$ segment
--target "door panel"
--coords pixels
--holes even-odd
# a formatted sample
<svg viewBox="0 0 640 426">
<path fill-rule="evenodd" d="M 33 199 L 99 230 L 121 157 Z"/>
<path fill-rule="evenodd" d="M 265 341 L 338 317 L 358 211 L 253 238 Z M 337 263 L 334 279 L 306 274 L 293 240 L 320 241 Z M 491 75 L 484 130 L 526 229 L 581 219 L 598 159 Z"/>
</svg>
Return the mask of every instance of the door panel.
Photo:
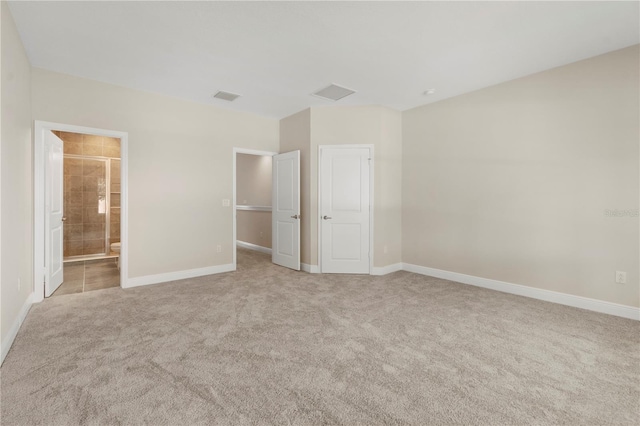
<svg viewBox="0 0 640 426">
<path fill-rule="evenodd" d="M 332 186 L 329 200 L 332 211 L 349 212 L 359 213 L 362 211 L 361 198 L 353 194 L 358 194 L 363 190 L 360 186 L 362 183 L 360 177 L 362 173 L 361 157 L 357 156 L 352 156 L 338 157 L 332 156 L 330 167 L 331 184 Z"/>
<path fill-rule="evenodd" d="M 300 271 L 300 151 L 294 151 L 287 153 L 275 155 L 272 162 L 273 171 L 272 194 L 272 263 Z"/>
<path fill-rule="evenodd" d="M 290 222 L 278 222 L 277 225 L 278 228 L 276 233 L 278 240 L 276 245 L 278 255 L 290 257 L 294 255 L 294 239 L 295 229 L 294 231 L 295 224 Z"/>
<path fill-rule="evenodd" d="M 321 273 L 356 273 L 365 274 L 370 273 L 370 167 L 369 162 L 370 148 L 323 148 L 321 152 L 320 177 L 321 186 L 320 203 Z"/>
<path fill-rule="evenodd" d="M 45 286 L 45 296 L 48 297 L 59 287 L 63 280 L 63 141 L 50 131 L 45 133 L 45 149 L 46 155 L 45 170 L 45 240 L 45 266 L 48 276 Z"/>
<path fill-rule="evenodd" d="M 331 260 L 336 261 L 346 260 L 349 261 L 357 261 L 363 257 L 360 244 L 353 244 L 354 241 L 360 241 L 362 237 L 361 224 L 357 223 L 343 223 L 341 224 L 331 224 Z"/>
</svg>

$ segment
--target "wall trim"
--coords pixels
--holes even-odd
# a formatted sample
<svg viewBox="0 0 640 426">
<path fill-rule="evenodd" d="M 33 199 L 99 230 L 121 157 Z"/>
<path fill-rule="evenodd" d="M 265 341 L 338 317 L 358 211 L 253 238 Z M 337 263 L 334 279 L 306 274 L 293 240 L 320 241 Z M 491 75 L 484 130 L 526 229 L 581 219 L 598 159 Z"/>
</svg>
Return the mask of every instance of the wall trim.
<svg viewBox="0 0 640 426">
<path fill-rule="evenodd" d="M 272 212 L 272 207 L 270 206 L 262 206 L 242 205 L 237 205 L 235 210 L 251 211 Z"/>
<path fill-rule="evenodd" d="M 256 251 L 269 254 L 272 254 L 272 250 L 273 249 L 262 246 L 238 240 L 236 242 L 237 246 Z"/>
<path fill-rule="evenodd" d="M 34 302 L 35 294 L 34 292 L 31 292 L 25 301 L 17 317 L 12 325 L 9 330 L 8 334 L 5 338 L 1 343 L 0 356 L 0 365 L 3 363 L 11 347 L 14 342 L 21 327 L 30 309 Z"/>
<path fill-rule="evenodd" d="M 233 264 L 225 264 L 223 265 L 219 265 L 180 271 L 130 278 L 128 279 L 127 284 L 122 288 L 130 288 L 163 283 L 185 279 L 234 271 L 236 270 Z"/>
<path fill-rule="evenodd" d="M 407 263 L 403 263 L 403 270 L 410 272 L 453 281 L 461 283 L 540 300 L 612 315 L 635 320 L 640 320 L 640 308 L 563 293 L 495 280 L 411 264 Z"/>
<path fill-rule="evenodd" d="M 320 273 L 320 269 L 318 265 L 311 265 L 304 263 L 301 262 L 300 267 L 301 265 L 301 270 L 308 273 Z"/>
<path fill-rule="evenodd" d="M 403 264 L 401 262 L 393 264 L 382 267 L 373 267 L 373 269 L 371 275 L 380 276 L 403 270 Z"/>
</svg>

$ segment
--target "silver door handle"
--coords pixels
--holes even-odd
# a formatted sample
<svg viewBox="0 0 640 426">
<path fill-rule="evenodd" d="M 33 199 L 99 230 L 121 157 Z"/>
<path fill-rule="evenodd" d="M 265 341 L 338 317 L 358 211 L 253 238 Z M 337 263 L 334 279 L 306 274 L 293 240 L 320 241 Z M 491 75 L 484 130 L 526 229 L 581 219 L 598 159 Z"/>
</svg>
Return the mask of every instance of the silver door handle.
<svg viewBox="0 0 640 426">
<path fill-rule="evenodd" d="M 291 216 L 291 218 L 298 219 L 302 218 L 301 217 L 301 215 L 296 215 L 298 214 Z"/>
<path fill-rule="evenodd" d="M 322 217 L 324 218 L 322 219 L 327 220 L 331 219 L 333 218 L 326 215 Z"/>
<path fill-rule="evenodd" d="M 62 217 L 61 219 L 63 222 L 67 220 L 67 217 Z"/>
</svg>

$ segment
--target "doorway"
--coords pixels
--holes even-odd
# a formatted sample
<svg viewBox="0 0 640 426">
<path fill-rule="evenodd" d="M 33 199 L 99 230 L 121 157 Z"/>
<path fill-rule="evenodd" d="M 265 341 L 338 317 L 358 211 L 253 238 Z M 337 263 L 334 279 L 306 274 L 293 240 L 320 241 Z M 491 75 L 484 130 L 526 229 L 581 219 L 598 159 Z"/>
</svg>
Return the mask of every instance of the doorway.
<svg viewBox="0 0 640 426">
<path fill-rule="evenodd" d="M 119 267 L 120 242 L 121 156 L 121 142 L 118 138 L 54 130 L 53 134 L 63 142 L 63 202 L 64 210 L 63 266 L 64 281 L 51 296 L 77 293 L 120 286 Z"/>
<path fill-rule="evenodd" d="M 321 273 L 337 273 L 370 274 L 372 270 L 373 256 L 373 145 L 339 145 L 337 146 L 319 146 L 318 186 L 319 226 L 319 260 Z"/>
<path fill-rule="evenodd" d="M 233 251 L 233 266 L 236 271 L 238 260 L 238 250 L 252 250 L 271 255 L 271 226 L 272 212 L 271 199 L 272 157 L 277 153 L 268 151 L 262 151 L 238 148 L 233 149 L 233 238 L 234 242 Z"/>
<path fill-rule="evenodd" d="M 271 254 L 272 263 L 300 271 L 300 151 L 281 154 L 270 152 L 233 148 L 233 266 L 236 271 L 238 267 L 238 249 L 249 249 Z"/>
<path fill-rule="evenodd" d="M 52 295 L 75 293 L 117 286 L 126 287 L 127 267 L 127 133 L 55 123 L 36 121 L 34 144 L 34 258 L 35 298 L 37 302 Z M 51 161 L 51 145 L 59 143 L 63 148 L 63 165 Z M 59 202 L 52 199 L 59 197 L 64 207 L 60 218 L 53 214 L 51 206 Z M 62 232 L 56 230 L 59 220 Z M 52 186 L 60 191 L 51 191 Z"/>
</svg>

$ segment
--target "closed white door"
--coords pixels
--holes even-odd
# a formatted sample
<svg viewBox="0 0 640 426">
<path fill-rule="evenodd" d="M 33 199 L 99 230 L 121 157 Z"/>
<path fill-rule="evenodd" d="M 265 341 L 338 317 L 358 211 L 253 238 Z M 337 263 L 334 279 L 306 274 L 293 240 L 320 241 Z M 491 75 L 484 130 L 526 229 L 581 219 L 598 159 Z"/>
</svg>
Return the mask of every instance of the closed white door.
<svg viewBox="0 0 640 426">
<path fill-rule="evenodd" d="M 46 280 L 45 285 L 45 297 L 49 297 L 60 285 L 63 281 L 63 161 L 63 141 L 50 131 L 45 134 L 45 257 Z"/>
<path fill-rule="evenodd" d="M 320 231 L 321 273 L 343 273 L 366 274 L 370 273 L 370 164 L 371 152 L 370 148 L 320 148 Z"/>
<path fill-rule="evenodd" d="M 300 270 L 300 150 L 287 153 L 274 155 L 272 163 L 272 262 L 295 270 Z"/>
</svg>

